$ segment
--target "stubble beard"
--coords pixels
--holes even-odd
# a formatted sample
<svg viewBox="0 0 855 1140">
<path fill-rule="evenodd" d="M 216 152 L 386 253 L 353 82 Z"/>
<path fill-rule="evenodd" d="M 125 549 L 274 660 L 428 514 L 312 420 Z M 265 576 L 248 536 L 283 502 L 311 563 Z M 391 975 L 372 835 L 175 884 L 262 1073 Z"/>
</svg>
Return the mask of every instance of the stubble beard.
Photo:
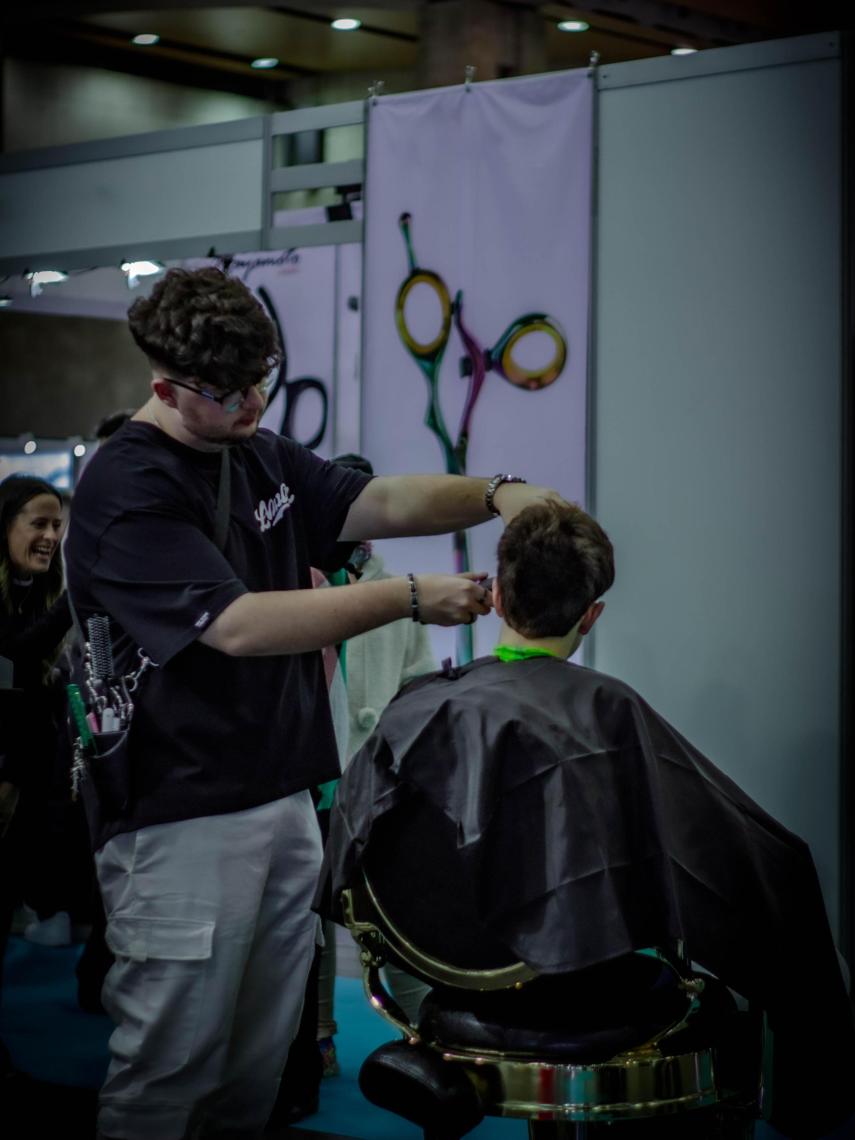
<svg viewBox="0 0 855 1140">
<path fill-rule="evenodd" d="M 257 433 L 259 426 L 259 419 L 257 418 L 250 424 L 239 425 L 233 424 L 225 427 L 213 429 L 208 427 L 202 432 L 198 432 L 198 437 L 207 443 L 220 445 L 239 443 L 251 439 Z"/>
</svg>

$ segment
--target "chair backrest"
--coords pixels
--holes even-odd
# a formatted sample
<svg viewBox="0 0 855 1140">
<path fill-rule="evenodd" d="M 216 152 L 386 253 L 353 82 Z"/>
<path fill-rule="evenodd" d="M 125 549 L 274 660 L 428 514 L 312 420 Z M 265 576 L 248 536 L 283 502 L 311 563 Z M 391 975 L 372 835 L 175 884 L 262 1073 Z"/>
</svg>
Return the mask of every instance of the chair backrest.
<svg viewBox="0 0 855 1140">
<path fill-rule="evenodd" d="M 428 983 L 466 990 L 489 991 L 518 989 L 539 978 L 538 972 L 525 964 L 478 919 L 475 895 L 458 844 L 455 826 L 436 806 L 414 793 L 403 808 L 380 819 L 375 826 L 363 858 L 363 883 L 352 892 L 348 901 L 351 919 L 376 928 L 375 951 Z M 562 977 L 558 987 L 573 992 L 577 1003 L 592 991 L 623 995 L 657 975 L 632 954 Z M 675 978 L 685 981 L 692 972 L 679 955 L 651 951 Z M 541 977 L 534 989 L 548 993 L 556 989 L 557 976 Z"/>
<path fill-rule="evenodd" d="M 430 985 L 462 990 L 494 991 L 518 988 L 537 977 L 536 971 L 519 961 L 492 968 L 470 968 L 459 966 L 428 954 L 412 941 L 383 909 L 368 879 L 364 876 L 362 884 L 343 892 L 342 907 L 346 925 L 368 956 L 362 956 L 365 968 L 390 962 Z"/>
<path fill-rule="evenodd" d="M 522 985 L 537 975 L 492 934 L 478 918 L 476 902 L 458 847 L 455 827 L 445 815 L 423 797 L 413 794 L 401 808 L 376 822 L 362 861 L 363 881 L 343 896 L 346 925 L 372 957 L 388 960 L 433 986 L 440 985 L 467 990 L 500 990 Z"/>
<path fill-rule="evenodd" d="M 492 970 L 513 965 L 518 959 L 479 919 L 476 899 L 460 850 L 455 826 L 447 816 L 424 797 L 414 793 L 401 808 L 381 818 L 375 825 L 363 859 L 363 869 L 373 894 L 384 914 L 410 943 L 432 958 L 466 970 Z"/>
</svg>

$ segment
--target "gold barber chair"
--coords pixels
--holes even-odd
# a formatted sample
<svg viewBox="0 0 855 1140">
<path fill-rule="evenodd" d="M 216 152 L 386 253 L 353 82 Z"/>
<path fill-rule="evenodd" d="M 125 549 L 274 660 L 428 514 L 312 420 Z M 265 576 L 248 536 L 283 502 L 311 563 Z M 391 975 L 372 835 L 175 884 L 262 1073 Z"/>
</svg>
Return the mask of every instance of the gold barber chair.
<svg viewBox="0 0 855 1140">
<path fill-rule="evenodd" d="M 402 1036 L 374 1051 L 361 1066 L 360 1086 L 367 1099 L 421 1126 L 425 1140 L 458 1140 L 489 1115 L 527 1119 L 529 1136 L 538 1140 L 624 1140 L 746 1140 L 752 1136 L 759 1103 L 763 1020 L 738 1010 L 730 992 L 714 978 L 694 972 L 678 951 L 644 951 L 572 974 L 541 976 L 513 957 L 471 918 L 470 901 L 456 878 L 453 898 L 446 892 L 452 936 L 450 948 L 438 956 L 434 945 L 447 943 L 448 923 L 436 921 L 436 885 L 447 871 L 435 848 L 426 852 L 411 830 L 390 848 L 388 825 L 384 842 L 368 844 L 361 883 L 341 895 L 345 923 L 359 946 L 368 1001 Z M 415 1024 L 411 1024 L 384 986 L 380 970 L 389 961 L 432 986 Z M 420 946 L 405 922 L 417 929 Z M 407 883 L 404 897 L 395 884 Z"/>
</svg>

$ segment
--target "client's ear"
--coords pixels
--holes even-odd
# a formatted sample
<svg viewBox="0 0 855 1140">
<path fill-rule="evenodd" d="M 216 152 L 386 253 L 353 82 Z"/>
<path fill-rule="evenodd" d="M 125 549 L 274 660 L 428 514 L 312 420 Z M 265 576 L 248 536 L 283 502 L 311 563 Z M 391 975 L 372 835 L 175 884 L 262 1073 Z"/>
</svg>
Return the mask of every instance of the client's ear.
<svg viewBox="0 0 855 1140">
<path fill-rule="evenodd" d="M 591 604 L 583 616 L 579 625 L 578 633 L 582 636 L 587 635 L 591 630 L 604 609 L 604 602 L 599 601 Z"/>
<path fill-rule="evenodd" d="M 504 619 L 504 612 L 500 588 L 497 576 L 493 581 L 492 590 L 493 604 L 495 612 L 500 618 Z"/>
</svg>

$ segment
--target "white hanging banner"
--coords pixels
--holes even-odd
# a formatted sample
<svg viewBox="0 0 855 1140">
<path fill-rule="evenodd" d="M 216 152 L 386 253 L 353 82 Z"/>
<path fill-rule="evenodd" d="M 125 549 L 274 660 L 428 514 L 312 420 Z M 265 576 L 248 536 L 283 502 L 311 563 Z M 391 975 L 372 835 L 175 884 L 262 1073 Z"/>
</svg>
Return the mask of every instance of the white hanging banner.
<svg viewBox="0 0 855 1140">
<path fill-rule="evenodd" d="M 272 379 L 268 404 L 260 424 L 274 432 L 292 437 L 327 459 L 343 452 L 357 450 L 360 329 L 361 245 L 330 245 L 237 253 L 225 259 L 187 259 L 180 264 L 189 269 L 213 265 L 242 280 L 260 301 L 276 327 L 283 354 L 282 363 Z M 321 223 L 327 218 L 324 207 L 312 207 L 275 216 L 275 223 Z"/>
<path fill-rule="evenodd" d="M 268 406 L 261 421 L 262 426 L 300 441 L 326 459 L 336 453 L 336 338 L 337 306 L 336 288 L 338 251 L 333 245 L 282 250 L 239 253 L 226 259 L 227 272 L 243 281 L 261 302 L 276 327 L 283 354 L 282 363 L 272 381 Z M 325 220 L 324 208 L 311 208 L 299 211 L 299 223 Z M 182 263 L 189 269 L 213 264 L 223 268 L 224 260 L 192 259 Z M 349 346 L 352 354 L 358 357 L 358 347 Z"/>
<path fill-rule="evenodd" d="M 378 473 L 447 471 L 488 476 L 500 471 L 524 475 L 531 482 L 553 486 L 567 498 L 584 504 L 593 93 L 587 70 L 380 98 L 370 103 L 367 151 L 362 446 Z M 396 570 L 449 571 L 468 568 L 493 572 L 499 523 L 470 532 L 468 549 L 461 536 L 398 541 L 383 549 L 387 563 Z M 496 620 L 488 619 L 475 626 L 478 653 L 489 652 L 495 642 Z M 469 632 L 457 635 L 456 656 L 462 662 L 475 650 Z"/>
</svg>

